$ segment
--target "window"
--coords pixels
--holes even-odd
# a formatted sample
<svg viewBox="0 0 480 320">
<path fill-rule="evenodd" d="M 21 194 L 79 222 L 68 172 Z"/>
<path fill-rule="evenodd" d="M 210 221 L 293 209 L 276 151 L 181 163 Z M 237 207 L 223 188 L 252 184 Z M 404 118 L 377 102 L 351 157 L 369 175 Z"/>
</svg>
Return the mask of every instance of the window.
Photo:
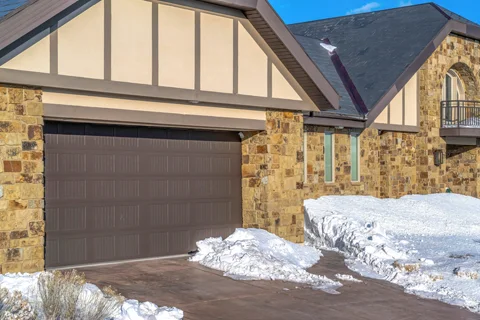
<svg viewBox="0 0 480 320">
<path fill-rule="evenodd" d="M 360 155 L 359 134 L 357 133 L 353 133 L 350 135 L 351 147 L 351 180 L 354 182 L 359 182 L 360 180 Z"/>
<path fill-rule="evenodd" d="M 304 158 L 304 183 L 308 183 L 308 153 L 307 155 L 308 147 L 308 134 L 305 130 L 303 137 L 304 136 L 303 142 Z"/>
<path fill-rule="evenodd" d="M 325 182 L 333 182 L 334 180 L 333 162 L 334 146 L 333 133 L 331 132 L 325 132 L 324 141 L 324 148 L 325 170 Z"/>
<path fill-rule="evenodd" d="M 457 72 L 451 69 L 447 73 L 443 87 L 442 98 L 446 102 L 445 115 L 446 120 L 453 120 L 453 103 L 448 102 L 459 100 L 465 100 L 465 92 L 463 84 L 460 77 Z"/>
</svg>

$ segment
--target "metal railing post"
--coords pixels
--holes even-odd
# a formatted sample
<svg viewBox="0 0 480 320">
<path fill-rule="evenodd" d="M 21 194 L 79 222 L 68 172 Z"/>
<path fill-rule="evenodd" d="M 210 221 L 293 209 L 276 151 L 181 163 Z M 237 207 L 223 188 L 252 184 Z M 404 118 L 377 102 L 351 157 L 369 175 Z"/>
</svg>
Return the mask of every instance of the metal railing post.
<svg viewBox="0 0 480 320">
<path fill-rule="evenodd" d="M 460 126 L 460 104 L 458 99 L 457 102 L 457 109 L 456 107 L 457 115 L 456 119 L 457 123 L 457 128 L 461 127 Z"/>
</svg>

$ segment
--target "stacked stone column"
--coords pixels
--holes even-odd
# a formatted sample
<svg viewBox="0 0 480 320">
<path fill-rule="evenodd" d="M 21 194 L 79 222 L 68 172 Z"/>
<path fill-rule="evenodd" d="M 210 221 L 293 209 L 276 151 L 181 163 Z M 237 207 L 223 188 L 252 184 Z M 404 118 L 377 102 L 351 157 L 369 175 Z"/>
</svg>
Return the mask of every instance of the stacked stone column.
<svg viewBox="0 0 480 320">
<path fill-rule="evenodd" d="M 0 273 L 17 272 L 31 272 L 44 270 L 44 195 L 43 174 L 44 170 L 43 151 L 43 117 L 42 92 L 38 90 L 0 86 Z"/>
<path fill-rule="evenodd" d="M 304 238 L 303 179 L 304 166 L 303 151 L 303 118 L 301 112 L 286 112 L 269 109 L 266 113 L 266 131 L 247 133 L 242 144 L 243 157 L 242 170 L 243 210 L 243 223 L 246 228 L 261 228 L 293 242 L 303 242 Z"/>
</svg>

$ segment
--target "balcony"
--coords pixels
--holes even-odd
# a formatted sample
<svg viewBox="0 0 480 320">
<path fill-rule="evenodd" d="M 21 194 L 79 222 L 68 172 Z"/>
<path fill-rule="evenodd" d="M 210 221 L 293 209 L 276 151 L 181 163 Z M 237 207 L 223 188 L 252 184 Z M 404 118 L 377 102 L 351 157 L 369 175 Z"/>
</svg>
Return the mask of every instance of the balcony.
<svg viewBox="0 0 480 320">
<path fill-rule="evenodd" d="M 444 137 L 465 137 L 480 138 L 480 101 L 451 100 L 453 101 L 441 101 L 441 124 L 440 135 Z"/>
</svg>

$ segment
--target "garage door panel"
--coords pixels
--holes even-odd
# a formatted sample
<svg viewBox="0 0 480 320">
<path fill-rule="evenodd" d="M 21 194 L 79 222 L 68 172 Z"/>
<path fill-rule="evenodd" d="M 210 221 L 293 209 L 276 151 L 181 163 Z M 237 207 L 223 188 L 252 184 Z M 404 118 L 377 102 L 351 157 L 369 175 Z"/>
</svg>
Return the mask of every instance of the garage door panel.
<svg viewBox="0 0 480 320">
<path fill-rule="evenodd" d="M 122 174 L 138 174 L 140 171 L 140 158 L 138 155 L 132 154 L 118 154 L 114 156 L 115 160 L 115 166 L 114 168 L 116 173 Z"/>
<path fill-rule="evenodd" d="M 86 167 L 89 173 L 94 174 L 100 174 L 107 175 L 114 174 L 116 169 L 115 162 L 116 160 L 115 155 L 106 153 L 102 154 L 97 153 L 95 154 L 86 154 Z"/>
<path fill-rule="evenodd" d="M 115 236 L 103 236 L 101 237 L 94 237 L 92 241 L 93 241 L 93 253 L 95 261 L 107 261 L 115 259 Z"/>
<path fill-rule="evenodd" d="M 92 230 L 113 230 L 116 224 L 115 221 L 115 205 L 110 205 L 108 206 L 98 206 L 90 207 L 88 211 L 93 217 Z"/>
<path fill-rule="evenodd" d="M 195 242 L 208 236 L 227 236 L 241 225 L 241 145 L 237 133 L 113 126 L 85 124 L 46 123 L 46 168 L 47 266 L 51 267 L 180 254 L 196 249 Z"/>
<path fill-rule="evenodd" d="M 169 236 L 168 232 L 156 232 L 149 234 L 149 254 L 152 256 L 164 256 L 169 254 Z"/>
<path fill-rule="evenodd" d="M 144 138 L 139 141 L 138 146 L 139 151 L 156 152 L 164 152 L 168 150 L 168 140 L 161 138 L 157 139 L 151 138 Z"/>
<path fill-rule="evenodd" d="M 59 199 L 68 200 L 77 200 L 86 199 L 87 190 L 87 186 L 86 181 L 80 180 L 75 180 L 55 181 L 54 179 L 53 184 L 57 186 L 58 190 L 57 194 Z M 49 183 L 47 183 L 47 188 L 49 187 Z"/>
<path fill-rule="evenodd" d="M 140 162 L 140 174 L 153 174 L 161 176 L 164 176 L 168 174 L 168 166 L 169 160 L 167 155 L 157 154 L 146 154 L 145 156 L 141 157 Z"/>
</svg>

